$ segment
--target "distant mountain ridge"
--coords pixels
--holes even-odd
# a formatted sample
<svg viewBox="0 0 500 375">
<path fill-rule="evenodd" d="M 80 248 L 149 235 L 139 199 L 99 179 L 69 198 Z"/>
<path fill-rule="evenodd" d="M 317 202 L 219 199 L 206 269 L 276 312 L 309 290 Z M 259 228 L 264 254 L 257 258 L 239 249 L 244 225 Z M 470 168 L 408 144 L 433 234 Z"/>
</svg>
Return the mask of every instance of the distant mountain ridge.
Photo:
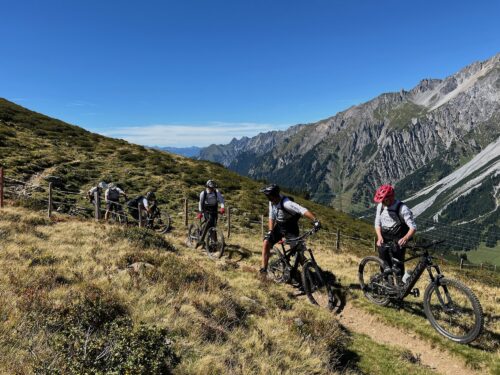
<svg viewBox="0 0 500 375">
<path fill-rule="evenodd" d="M 313 200 L 353 212 L 361 212 L 370 204 L 374 189 L 381 183 L 391 183 L 396 185 L 399 196 L 405 198 L 413 197 L 425 188 L 444 178 L 465 164 L 489 146 L 495 155 L 500 154 L 500 148 L 496 142 L 500 135 L 500 53 L 485 61 L 473 63 L 445 79 L 424 79 L 411 90 L 383 94 L 365 103 L 351 107 L 331 117 L 313 124 L 295 126 L 283 131 L 263 133 L 255 137 L 236 140 L 227 145 L 213 145 L 201 150 L 200 158 L 219 162 L 237 172 L 258 179 L 266 179 L 295 190 L 307 192 Z M 499 192 L 495 166 L 493 173 L 483 176 L 491 187 L 480 193 L 498 200 Z M 442 199 L 437 199 L 420 214 L 434 216 L 440 209 L 439 204 L 445 204 Z M 483 211 L 479 210 L 477 216 L 491 216 L 492 205 L 487 204 Z M 498 224 L 498 219 L 491 219 L 489 225 Z"/>
<path fill-rule="evenodd" d="M 159 150 L 164 151 L 187 157 L 197 158 L 199 156 L 201 148 L 199 147 L 194 146 L 188 147 L 164 147 L 154 146 L 151 148 Z"/>
<path fill-rule="evenodd" d="M 472 64 L 459 72 L 445 79 L 424 79 L 411 90 L 383 94 L 363 104 L 352 107 L 329 118 L 310 125 L 297 125 L 286 130 L 263 133 L 251 138 L 245 137 L 225 145 L 212 145 L 201 150 L 200 158 L 218 162 L 240 173 L 256 178 L 266 178 L 294 188 L 298 186 L 311 193 L 313 199 L 332 204 L 339 193 L 353 195 L 356 200 L 368 196 L 366 190 L 370 191 L 381 182 L 398 182 L 433 161 L 440 160 L 446 171 L 450 172 L 497 138 L 499 134 L 500 104 L 500 53 L 489 60 Z M 426 179 L 419 186 L 405 187 L 405 193 L 411 193 L 427 183 Z"/>
</svg>

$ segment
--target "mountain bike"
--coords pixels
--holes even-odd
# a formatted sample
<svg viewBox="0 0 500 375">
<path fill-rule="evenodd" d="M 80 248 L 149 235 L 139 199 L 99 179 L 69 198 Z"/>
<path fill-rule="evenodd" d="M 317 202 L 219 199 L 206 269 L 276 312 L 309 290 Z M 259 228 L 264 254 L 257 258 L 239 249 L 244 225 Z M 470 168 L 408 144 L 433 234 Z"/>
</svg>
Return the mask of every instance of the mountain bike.
<svg viewBox="0 0 500 375">
<path fill-rule="evenodd" d="M 213 259 L 218 259 L 223 256 L 225 245 L 223 231 L 215 226 L 206 229 L 209 221 L 208 218 L 204 216 L 191 224 L 188 229 L 187 240 L 187 246 L 195 248 L 202 244 L 208 256 Z"/>
<path fill-rule="evenodd" d="M 382 260 L 375 256 L 368 256 L 360 262 L 358 272 L 360 286 L 367 299 L 373 303 L 383 306 L 387 306 L 391 302 L 399 303 L 410 294 L 416 297 L 420 295 L 419 289 L 413 287 L 427 269 L 431 281 L 426 288 L 423 300 L 424 312 L 431 325 L 438 333 L 455 342 L 465 344 L 472 342 L 481 334 L 484 324 L 484 319 L 481 305 L 477 297 L 469 288 L 459 281 L 447 278 L 442 274 L 438 265 L 434 263 L 428 249 L 445 241 L 435 241 L 427 245 L 406 247 L 416 254 L 401 262 L 393 257 L 393 250 L 397 243 L 386 243 L 393 262 L 393 267 L 387 268 Z M 406 282 L 402 281 L 398 265 L 420 257 L 418 263 L 411 273 Z"/>
<path fill-rule="evenodd" d="M 278 242 L 281 248 L 275 246 L 271 251 L 269 262 L 268 271 L 270 278 L 279 283 L 289 283 L 301 286 L 311 303 L 333 310 L 342 302 L 336 298 L 331 284 L 327 278 L 325 273 L 318 265 L 314 257 L 312 250 L 308 248 L 305 243 L 306 238 L 316 233 L 317 229 L 313 228 L 297 238 L 290 238 L 282 240 Z M 285 245 L 290 245 L 289 250 L 285 249 Z M 299 266 L 302 268 L 299 273 Z"/>
<path fill-rule="evenodd" d="M 167 232 L 170 228 L 171 223 L 171 219 L 167 212 L 163 211 L 163 213 L 156 204 L 152 208 L 150 213 L 146 218 L 146 227 L 155 231 L 163 234 Z"/>
</svg>

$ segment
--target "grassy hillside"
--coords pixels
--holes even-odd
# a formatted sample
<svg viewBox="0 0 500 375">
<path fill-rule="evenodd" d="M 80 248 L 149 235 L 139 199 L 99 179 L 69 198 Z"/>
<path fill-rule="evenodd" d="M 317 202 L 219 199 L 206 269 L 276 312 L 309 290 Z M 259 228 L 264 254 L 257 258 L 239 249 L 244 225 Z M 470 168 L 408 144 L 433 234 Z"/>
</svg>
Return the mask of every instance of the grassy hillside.
<svg viewBox="0 0 500 375">
<path fill-rule="evenodd" d="M 74 204 L 87 209 L 90 215 L 92 207 L 85 202 L 83 194 L 100 180 L 109 182 L 114 181 L 132 197 L 152 189 L 156 191 L 159 202 L 173 213 L 180 211 L 182 199 L 188 197 L 192 209 L 196 209 L 199 193 L 208 179 L 216 180 L 229 205 L 234 209 L 236 224 L 240 220 L 248 226 L 250 221 L 260 222 L 260 215 L 267 213 L 267 201 L 258 191 L 262 184 L 229 171 L 218 164 L 204 161 L 197 161 L 94 134 L 79 128 L 28 110 L 0 98 L 0 163 L 5 169 L 6 176 L 26 182 L 35 189 L 28 189 L 29 195 L 36 199 L 46 199 L 46 188 L 49 181 L 53 181 L 55 206 L 66 212 Z M 370 238 L 372 234 L 369 226 L 353 222 L 347 215 L 297 197 L 297 201 L 315 212 L 326 227 L 333 229 L 341 225 L 350 234 Z M 60 190 L 81 192 L 72 196 L 59 193 Z"/>
<path fill-rule="evenodd" d="M 166 238 L 149 233 L 146 238 L 144 229 L 128 229 L 60 216 L 52 220 L 22 208 L 6 208 L 0 214 L 0 265 L 4 271 L 0 277 L 0 291 L 3 303 L 0 307 L 0 373 L 12 374 L 49 373 L 112 373 L 241 374 L 301 374 L 358 373 L 433 374 L 431 370 L 411 362 L 412 357 L 400 349 L 390 349 L 364 336 L 347 332 L 333 314 L 310 305 L 305 299 L 294 296 L 295 290 L 256 278 L 258 248 L 253 237 L 238 236 L 239 260 L 244 249 L 250 252 L 250 258 L 240 261 L 227 259 L 214 263 L 200 253 L 182 246 L 182 232 L 173 233 Z M 135 269 L 129 265 L 144 262 Z"/>
</svg>

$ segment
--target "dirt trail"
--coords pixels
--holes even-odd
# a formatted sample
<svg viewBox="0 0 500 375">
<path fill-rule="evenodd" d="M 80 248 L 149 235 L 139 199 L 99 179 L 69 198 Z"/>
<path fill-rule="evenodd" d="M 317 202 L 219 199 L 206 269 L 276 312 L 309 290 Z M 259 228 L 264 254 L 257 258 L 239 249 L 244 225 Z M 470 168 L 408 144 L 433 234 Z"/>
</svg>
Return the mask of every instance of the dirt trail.
<svg viewBox="0 0 500 375">
<path fill-rule="evenodd" d="M 430 343 L 422 339 L 418 338 L 417 334 L 408 332 L 386 324 L 377 319 L 377 317 L 361 309 L 354 306 L 348 300 L 346 305 L 338 317 L 340 323 L 353 332 L 367 335 L 375 342 L 409 350 L 415 356 L 419 357 L 422 365 L 426 366 L 438 373 L 444 375 L 480 375 L 484 372 L 471 370 L 460 358 L 453 355 L 436 347 L 432 348 Z M 246 265 L 242 269 L 247 272 L 257 272 L 257 268 Z M 306 300 L 305 296 L 302 295 L 298 298 Z"/>
<path fill-rule="evenodd" d="M 375 316 L 370 314 L 359 308 L 357 308 L 348 303 L 338 319 L 345 327 L 354 332 L 367 335 L 376 342 L 391 345 L 410 350 L 416 356 L 420 356 L 421 363 L 429 367 L 440 374 L 447 375 L 475 375 L 481 373 L 466 367 L 462 360 L 452 355 L 437 348 L 431 348 L 431 344 L 417 337 L 417 334 L 412 334 L 380 322 Z"/>
</svg>

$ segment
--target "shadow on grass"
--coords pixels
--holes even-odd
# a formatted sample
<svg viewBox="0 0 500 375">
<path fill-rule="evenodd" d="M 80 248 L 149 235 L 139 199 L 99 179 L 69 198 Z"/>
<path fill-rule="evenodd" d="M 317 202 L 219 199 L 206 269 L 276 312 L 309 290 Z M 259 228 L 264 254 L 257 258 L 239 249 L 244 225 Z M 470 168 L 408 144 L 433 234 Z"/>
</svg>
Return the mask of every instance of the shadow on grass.
<svg viewBox="0 0 500 375">
<path fill-rule="evenodd" d="M 253 254 L 250 250 L 243 247 L 239 245 L 230 244 L 226 244 L 224 252 L 227 258 L 233 261 L 238 262 L 248 258 Z"/>
<path fill-rule="evenodd" d="M 343 287 L 340 282 L 332 272 L 328 271 L 323 271 L 323 276 L 325 277 L 325 281 L 330 287 L 332 291 L 333 299 L 330 303 L 330 309 L 333 313 L 338 314 L 342 312 L 346 305 L 347 301 L 347 296 L 348 292 L 347 288 Z M 293 298 L 306 295 L 301 282 L 296 280 L 298 279 L 297 274 L 293 279 L 291 285 L 295 288 L 296 292 L 288 295 Z"/>
</svg>

